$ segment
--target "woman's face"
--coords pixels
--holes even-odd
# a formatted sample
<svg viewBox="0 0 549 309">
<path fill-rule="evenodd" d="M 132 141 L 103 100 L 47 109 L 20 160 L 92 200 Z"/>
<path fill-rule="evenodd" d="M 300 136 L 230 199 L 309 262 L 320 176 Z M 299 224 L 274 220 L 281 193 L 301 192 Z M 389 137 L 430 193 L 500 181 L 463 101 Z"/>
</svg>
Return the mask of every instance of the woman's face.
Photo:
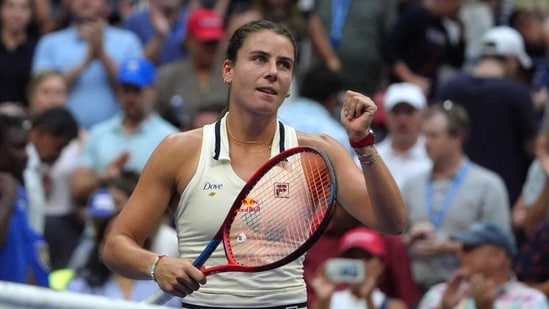
<svg viewBox="0 0 549 309">
<path fill-rule="evenodd" d="M 1 19 L 1 23 L 5 30 L 12 32 L 18 32 L 25 31 L 26 27 L 30 24 L 32 16 L 32 11 L 31 0 L 4 0 L 0 8 Z"/>
<path fill-rule="evenodd" d="M 286 37 L 269 30 L 262 30 L 248 36 L 240 49 L 234 62 L 225 61 L 223 71 L 224 79 L 231 84 L 230 101 L 239 105 L 243 105 L 257 112 L 274 113 L 289 93 L 295 63 L 294 54 L 294 48 L 291 41 Z"/>
<path fill-rule="evenodd" d="M 36 114 L 48 108 L 63 105 L 65 104 L 67 97 L 67 86 L 65 80 L 59 75 L 52 75 L 44 78 L 42 81 L 38 82 L 35 88 L 30 95 L 30 107 L 33 114 Z"/>
</svg>

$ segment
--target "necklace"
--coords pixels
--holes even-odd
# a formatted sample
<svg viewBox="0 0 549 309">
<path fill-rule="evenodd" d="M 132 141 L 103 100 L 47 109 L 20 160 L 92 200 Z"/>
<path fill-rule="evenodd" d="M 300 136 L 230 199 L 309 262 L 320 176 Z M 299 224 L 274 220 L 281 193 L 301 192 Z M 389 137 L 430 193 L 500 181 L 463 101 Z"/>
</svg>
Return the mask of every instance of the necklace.
<svg viewBox="0 0 549 309">
<path fill-rule="evenodd" d="M 272 139 L 271 142 L 267 144 L 267 142 L 262 140 L 242 140 L 235 137 L 230 131 L 227 124 L 227 132 L 230 138 L 236 142 L 242 144 L 253 145 L 257 145 L 261 144 L 268 145 L 268 149 L 270 150 L 271 149 Z"/>
</svg>

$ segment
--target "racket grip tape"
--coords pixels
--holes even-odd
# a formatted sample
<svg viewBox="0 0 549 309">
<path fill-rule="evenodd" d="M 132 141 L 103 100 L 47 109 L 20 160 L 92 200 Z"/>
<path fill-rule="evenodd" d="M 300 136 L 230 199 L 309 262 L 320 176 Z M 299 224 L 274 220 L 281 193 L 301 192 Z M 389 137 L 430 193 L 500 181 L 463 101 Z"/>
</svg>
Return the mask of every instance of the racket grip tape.
<svg viewBox="0 0 549 309">
<path fill-rule="evenodd" d="M 173 298 L 174 296 L 170 294 L 163 291 L 164 290 L 159 289 L 142 301 L 142 303 L 152 304 L 159 305 L 163 305 Z"/>
</svg>

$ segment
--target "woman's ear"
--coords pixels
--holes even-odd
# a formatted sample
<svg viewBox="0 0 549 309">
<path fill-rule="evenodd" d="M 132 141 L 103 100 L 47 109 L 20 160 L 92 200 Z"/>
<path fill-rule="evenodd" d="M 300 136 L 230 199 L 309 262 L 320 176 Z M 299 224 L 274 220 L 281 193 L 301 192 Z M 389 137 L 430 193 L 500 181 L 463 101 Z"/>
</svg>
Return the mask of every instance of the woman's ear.
<svg viewBox="0 0 549 309">
<path fill-rule="evenodd" d="M 222 68 L 222 76 L 225 83 L 226 84 L 230 85 L 232 82 L 232 62 L 229 60 L 224 60 Z"/>
</svg>

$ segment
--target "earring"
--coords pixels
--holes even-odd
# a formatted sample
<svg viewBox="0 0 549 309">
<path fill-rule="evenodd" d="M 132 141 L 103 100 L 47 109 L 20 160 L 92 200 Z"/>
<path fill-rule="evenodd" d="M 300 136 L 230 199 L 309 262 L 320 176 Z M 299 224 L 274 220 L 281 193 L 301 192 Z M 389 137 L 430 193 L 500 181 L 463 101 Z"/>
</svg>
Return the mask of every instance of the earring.
<svg viewBox="0 0 549 309">
<path fill-rule="evenodd" d="M 288 98 L 292 95 L 291 94 L 289 91 L 285 97 Z"/>
</svg>

